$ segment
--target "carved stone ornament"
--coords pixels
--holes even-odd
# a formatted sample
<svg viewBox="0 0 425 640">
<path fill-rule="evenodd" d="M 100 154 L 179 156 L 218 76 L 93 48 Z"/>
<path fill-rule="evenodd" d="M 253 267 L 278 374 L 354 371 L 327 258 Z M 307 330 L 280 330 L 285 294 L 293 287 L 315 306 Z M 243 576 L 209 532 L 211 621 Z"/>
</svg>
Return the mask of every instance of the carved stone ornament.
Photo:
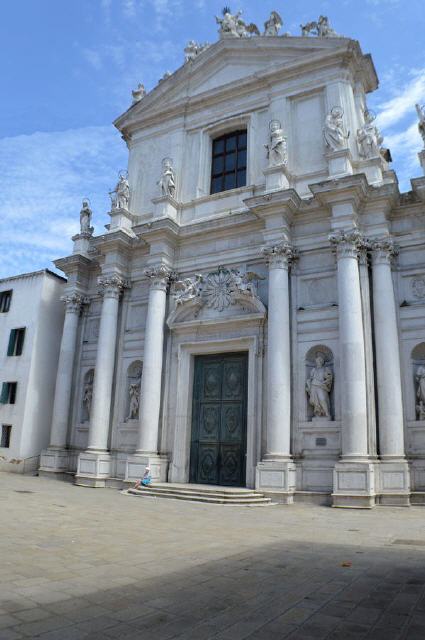
<svg viewBox="0 0 425 640">
<path fill-rule="evenodd" d="M 266 258 L 270 268 L 288 268 L 290 264 L 298 259 L 298 254 L 295 248 L 289 243 L 284 241 L 276 245 L 272 246 L 263 247 L 261 251 L 262 255 Z"/>
<path fill-rule="evenodd" d="M 216 21 L 219 26 L 219 30 L 220 38 L 227 37 L 248 37 L 251 35 L 260 35 L 258 28 L 253 22 L 247 25 L 241 17 L 242 11 L 239 11 L 235 14 L 231 14 L 231 11 L 229 7 L 224 7 L 222 14 L 222 18 L 216 16 Z"/>
<path fill-rule="evenodd" d="M 326 116 L 323 131 L 324 140 L 327 147 L 332 151 L 338 151 L 347 147 L 347 141 L 351 133 L 345 131 L 343 120 L 344 110 L 339 106 L 334 106 Z"/>
<path fill-rule="evenodd" d="M 398 254 L 399 253 L 399 249 L 394 243 L 393 239 L 390 237 L 383 237 L 385 238 L 375 239 L 369 241 L 369 246 L 372 252 L 373 262 L 376 264 L 382 263 L 391 264 Z"/>
<path fill-rule="evenodd" d="M 417 277 L 412 280 L 411 285 L 412 293 L 414 297 L 421 300 L 425 299 L 425 277 Z"/>
<path fill-rule="evenodd" d="M 170 158 L 164 158 L 162 161 L 162 172 L 161 177 L 157 184 L 159 185 L 161 192 L 161 196 L 169 196 L 173 198 L 175 197 L 176 185 L 176 176 L 175 171 L 173 167 L 173 160 Z"/>
<path fill-rule="evenodd" d="M 264 36 L 277 36 L 283 24 L 283 21 L 279 14 L 275 11 L 272 11 L 268 20 L 264 24 Z"/>
<path fill-rule="evenodd" d="M 366 159 L 380 156 L 380 150 L 384 139 L 378 127 L 374 123 L 376 116 L 372 111 L 366 110 L 364 113 L 364 123 L 362 127 L 357 130 L 357 141 L 359 150 L 359 154 L 361 157 Z"/>
<path fill-rule="evenodd" d="M 265 278 L 255 273 L 249 271 L 245 273 L 235 269 L 228 269 L 221 266 L 215 271 L 210 273 L 205 277 L 200 274 L 196 274 L 193 278 L 189 278 L 176 282 L 174 286 L 175 290 L 174 296 L 178 305 L 186 303 L 193 300 L 198 299 L 201 306 L 203 305 L 221 312 L 226 308 L 237 303 L 241 296 L 250 298 L 257 297 L 257 293 L 255 282 Z"/>
<path fill-rule="evenodd" d="M 198 43 L 194 40 L 190 40 L 184 50 L 185 56 L 185 62 L 189 62 L 194 60 L 198 55 L 207 49 L 211 45 L 207 42 L 203 43 Z"/>
<path fill-rule="evenodd" d="M 170 282 L 176 280 L 177 274 L 164 264 L 159 264 L 159 265 L 146 269 L 144 273 L 145 273 L 146 277 L 150 279 L 151 283 L 151 287 L 160 289 L 165 291 L 167 288 Z"/>
<path fill-rule="evenodd" d="M 315 359 L 314 364 L 306 381 L 306 390 L 308 397 L 309 403 L 312 407 L 314 416 L 331 419 L 330 397 L 333 381 L 333 375 L 331 367 L 326 362 L 326 355 L 319 351 L 315 355 Z"/>
<path fill-rule="evenodd" d="M 91 237 L 95 228 L 91 224 L 92 215 L 92 211 L 90 207 L 90 203 L 88 199 L 84 198 L 82 202 L 82 207 L 80 213 L 80 236 Z"/>
<path fill-rule="evenodd" d="M 128 210 L 130 195 L 130 190 L 126 172 L 120 172 L 119 176 L 119 180 L 114 190 L 108 193 L 110 194 L 112 210 L 117 209 L 121 209 Z"/>
<path fill-rule="evenodd" d="M 272 120 L 269 125 L 269 141 L 265 146 L 270 167 L 283 164 L 287 164 L 287 140 L 283 130 L 281 124 L 278 120 Z"/>
<path fill-rule="evenodd" d="M 331 244 L 336 251 L 337 258 L 348 257 L 358 258 L 359 252 L 365 248 L 365 241 L 362 234 L 357 228 L 354 228 L 349 230 L 340 230 L 334 233 L 330 234 L 328 238 Z"/>
<path fill-rule="evenodd" d="M 61 298 L 61 300 L 65 303 L 66 313 L 73 313 L 80 314 L 82 306 L 85 301 L 84 297 L 77 293 L 72 293 Z"/>
<path fill-rule="evenodd" d="M 99 291 L 101 295 L 105 298 L 118 298 L 121 294 L 123 289 L 129 287 L 129 283 L 119 275 L 115 274 L 108 276 L 102 276 L 98 279 Z"/>
<path fill-rule="evenodd" d="M 313 35 L 319 37 L 340 37 L 338 33 L 330 26 L 329 19 L 327 16 L 322 16 L 321 14 L 317 21 L 313 21 L 301 26 L 301 35 L 304 37 L 308 37 L 309 35 Z"/>
</svg>

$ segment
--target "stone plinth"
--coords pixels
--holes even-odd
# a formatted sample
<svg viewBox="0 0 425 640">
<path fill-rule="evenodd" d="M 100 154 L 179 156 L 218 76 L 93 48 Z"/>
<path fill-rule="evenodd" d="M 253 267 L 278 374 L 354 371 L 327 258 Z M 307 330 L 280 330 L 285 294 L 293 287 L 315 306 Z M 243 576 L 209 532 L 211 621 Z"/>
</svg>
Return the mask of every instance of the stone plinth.
<svg viewBox="0 0 425 640">
<path fill-rule="evenodd" d="M 266 192 L 283 190 L 289 188 L 289 175 L 287 166 L 284 164 L 280 164 L 266 168 L 263 172 L 266 180 Z"/>
<path fill-rule="evenodd" d="M 148 454 L 143 454 L 129 455 L 126 461 L 125 482 L 133 483 L 143 477 L 146 467 L 150 467 L 150 472 L 153 482 L 167 482 L 168 476 L 168 460 L 167 456 L 147 453 Z"/>
<path fill-rule="evenodd" d="M 131 230 L 132 226 L 137 222 L 137 216 L 131 213 L 127 210 L 122 208 L 114 208 L 109 213 L 111 220 L 109 227 L 109 231 L 115 231 L 118 229 L 122 229 Z"/>
<path fill-rule="evenodd" d="M 88 257 L 88 253 L 90 246 L 90 240 L 92 236 L 92 233 L 87 232 L 83 233 L 77 234 L 72 237 L 72 240 L 74 244 L 73 249 L 73 254 L 78 254 L 83 256 Z"/>
<path fill-rule="evenodd" d="M 273 501 L 283 504 L 292 504 L 294 500 L 294 495 L 296 487 L 296 467 L 294 463 L 290 461 L 280 460 L 264 460 L 257 465 L 256 472 L 256 481 L 255 488 L 262 491 L 267 497 L 271 497 Z"/>
<path fill-rule="evenodd" d="M 391 460 L 381 460 L 379 468 L 379 500 L 380 504 L 390 506 L 410 506 L 410 476 L 408 464 L 406 460 Z"/>
<path fill-rule="evenodd" d="M 111 477 L 112 467 L 112 463 L 111 454 L 106 451 L 86 451 L 79 454 L 77 472 L 75 476 L 75 484 L 84 486 L 97 487 L 102 487 L 106 486 L 106 480 Z"/>
<path fill-rule="evenodd" d="M 381 184 L 383 181 L 383 160 L 381 156 L 377 156 L 372 158 L 366 159 L 358 163 L 357 169 L 359 173 L 363 173 L 366 175 L 368 183 L 372 185 L 377 184 Z"/>
<path fill-rule="evenodd" d="M 341 460 L 335 464 L 334 471 L 334 488 L 332 496 L 333 503 L 333 507 L 370 509 L 375 506 L 376 500 L 375 471 L 375 465 L 370 462 Z"/>
<path fill-rule="evenodd" d="M 69 452 L 64 448 L 50 447 L 42 451 L 40 457 L 40 464 L 39 471 L 45 473 L 62 473 L 68 470 L 69 462 Z"/>
<path fill-rule="evenodd" d="M 352 159 L 349 149 L 342 149 L 335 151 L 328 151 L 325 156 L 327 160 L 328 164 L 328 168 L 329 178 L 337 178 L 353 174 Z"/>
<path fill-rule="evenodd" d="M 154 218 L 160 218 L 167 217 L 177 221 L 179 210 L 179 204 L 175 199 L 168 195 L 152 199 L 154 206 Z"/>
</svg>

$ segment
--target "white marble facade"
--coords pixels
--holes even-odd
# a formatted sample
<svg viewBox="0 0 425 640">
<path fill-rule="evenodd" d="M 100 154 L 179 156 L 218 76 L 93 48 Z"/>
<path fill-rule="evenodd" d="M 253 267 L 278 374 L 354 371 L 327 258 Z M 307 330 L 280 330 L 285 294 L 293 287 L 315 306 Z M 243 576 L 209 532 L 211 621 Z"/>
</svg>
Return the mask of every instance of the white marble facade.
<svg viewBox="0 0 425 640">
<path fill-rule="evenodd" d="M 189 482 L 194 364 L 197 355 L 243 352 L 248 356 L 246 411 L 246 486 L 259 488 L 283 503 L 310 499 L 344 507 L 371 507 L 377 503 L 403 505 L 425 502 L 425 178 L 413 179 L 411 191 L 401 194 L 380 133 L 367 109 L 366 96 L 377 88 L 378 81 L 371 57 L 363 54 L 357 41 L 337 35 L 324 17 L 303 27 L 302 36 L 277 35 L 283 20 L 276 14 L 271 16 L 262 35 L 238 15 L 220 17 L 220 39 L 212 45 L 189 42 L 185 63 L 148 93 L 143 92 L 115 122 L 129 149 L 128 173 L 123 173 L 113 194 L 108 232 L 94 237 L 88 216 L 74 240 L 74 253 L 55 262 L 68 277 L 66 315 L 57 380 L 50 447 L 42 453 L 42 472 L 75 472 L 77 483 L 95 486 L 136 480 L 148 463 L 156 481 Z M 213 141 L 232 132 L 247 132 L 246 180 L 236 187 L 210 194 Z"/>
</svg>

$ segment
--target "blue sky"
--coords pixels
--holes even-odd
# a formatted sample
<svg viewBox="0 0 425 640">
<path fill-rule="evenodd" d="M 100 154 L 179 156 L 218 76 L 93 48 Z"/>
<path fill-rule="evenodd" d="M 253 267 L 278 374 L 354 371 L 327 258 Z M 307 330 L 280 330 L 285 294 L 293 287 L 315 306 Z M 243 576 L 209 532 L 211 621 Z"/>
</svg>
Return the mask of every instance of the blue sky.
<svg viewBox="0 0 425 640">
<path fill-rule="evenodd" d="M 402 191 L 409 190 L 409 178 L 422 175 L 416 156 L 421 146 L 414 107 L 415 102 L 425 102 L 425 57 L 423 44 L 425 29 L 425 0 L 299 0 L 292 2 L 273 0 L 240 0 L 229 3 L 212 0 L 15 0 L 2 3 L 0 74 L 3 90 L 0 105 L 0 231 L 1 256 L 0 277 L 51 266 L 51 260 L 69 254 L 73 248 L 69 237 L 78 230 L 79 211 L 82 197 L 89 197 L 93 206 L 96 232 L 101 232 L 108 219 L 108 190 L 114 186 L 119 170 L 126 167 L 127 149 L 110 122 L 130 105 L 132 88 L 142 81 L 149 91 L 166 71 L 175 71 L 184 61 L 183 49 L 189 39 L 213 42 L 218 38 L 214 16 L 228 3 L 234 11 L 242 8 L 245 19 L 261 26 L 272 10 L 278 10 L 285 22 L 283 30 L 298 36 L 300 24 L 317 18 L 321 13 L 329 16 L 332 25 L 339 33 L 359 40 L 364 51 L 372 54 L 381 81 L 379 90 L 369 98 L 369 107 L 379 114 L 379 123 L 392 152 Z"/>
</svg>

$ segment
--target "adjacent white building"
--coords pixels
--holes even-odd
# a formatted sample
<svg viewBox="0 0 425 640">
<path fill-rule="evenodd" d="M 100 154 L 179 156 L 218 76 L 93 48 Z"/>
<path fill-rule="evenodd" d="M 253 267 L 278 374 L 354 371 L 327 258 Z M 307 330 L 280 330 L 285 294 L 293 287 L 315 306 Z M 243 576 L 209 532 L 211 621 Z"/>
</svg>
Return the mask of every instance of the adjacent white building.
<svg viewBox="0 0 425 640">
<path fill-rule="evenodd" d="M 332 502 L 333 506 L 370 507 L 377 503 L 405 505 L 425 499 L 425 178 L 414 179 L 409 193 L 401 193 L 373 115 L 367 108 L 367 95 L 379 85 L 371 56 L 363 53 L 357 40 L 337 35 L 324 17 L 304 27 L 301 36 L 278 35 L 282 20 L 273 12 L 260 36 L 238 16 L 227 13 L 219 21 L 219 40 L 211 45 L 188 44 L 185 63 L 147 94 L 140 84 L 130 108 L 114 122 L 129 148 L 128 177 L 123 173 L 113 194 L 108 231 L 94 238 L 89 203 L 82 204 L 81 233 L 74 237 L 74 253 L 55 262 L 68 277 L 65 320 L 56 386 L 50 444 L 42 456 L 42 473 L 74 472 L 78 483 L 94 486 L 139 478 L 148 463 L 155 480 L 255 487 L 285 503 L 298 499 Z M 425 114 L 419 106 L 420 132 L 425 136 Z"/>
<path fill-rule="evenodd" d="M 0 280 L 0 427 L 1 431 L 0 454 L 0 471 L 27 472 L 36 470 L 39 466 L 40 452 L 49 442 L 53 400 L 64 314 L 61 298 L 66 280 L 47 269 Z"/>
</svg>

